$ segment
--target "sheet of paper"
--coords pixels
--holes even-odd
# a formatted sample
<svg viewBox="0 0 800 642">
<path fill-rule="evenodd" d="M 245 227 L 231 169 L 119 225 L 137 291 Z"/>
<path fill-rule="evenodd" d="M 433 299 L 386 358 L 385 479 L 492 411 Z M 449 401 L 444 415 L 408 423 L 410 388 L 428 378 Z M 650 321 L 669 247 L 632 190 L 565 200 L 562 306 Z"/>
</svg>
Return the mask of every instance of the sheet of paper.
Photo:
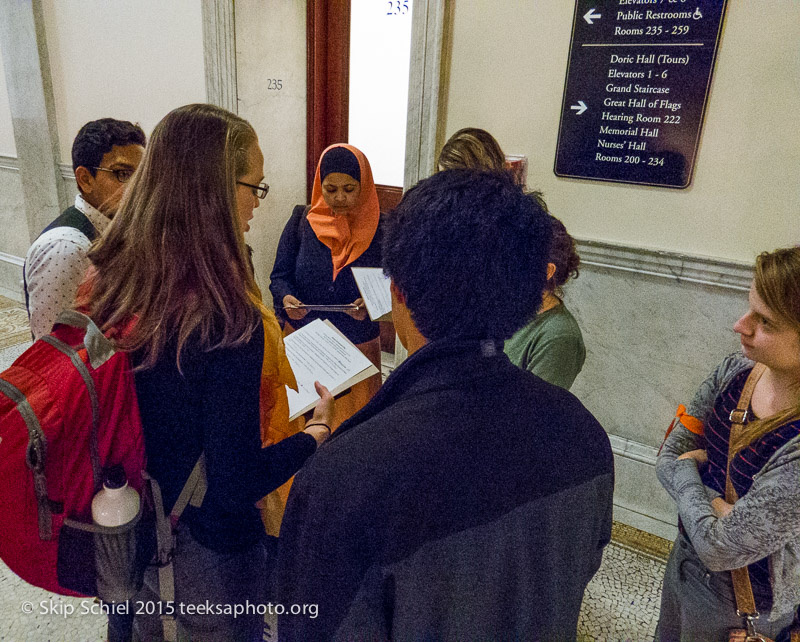
<svg viewBox="0 0 800 642">
<path fill-rule="evenodd" d="M 369 316 L 374 321 L 381 320 L 391 313 L 392 306 L 390 288 L 390 279 L 386 276 L 381 268 L 365 268 L 355 267 L 351 270 L 366 305 Z"/>
<path fill-rule="evenodd" d="M 335 395 L 349 388 L 356 383 L 378 372 L 377 368 L 337 329 L 330 322 L 317 319 L 309 324 L 293 332 L 284 339 L 286 353 L 298 383 L 298 393 L 287 387 L 290 417 L 294 419 L 314 407 L 320 399 L 314 388 L 314 381 L 319 381 Z"/>
</svg>

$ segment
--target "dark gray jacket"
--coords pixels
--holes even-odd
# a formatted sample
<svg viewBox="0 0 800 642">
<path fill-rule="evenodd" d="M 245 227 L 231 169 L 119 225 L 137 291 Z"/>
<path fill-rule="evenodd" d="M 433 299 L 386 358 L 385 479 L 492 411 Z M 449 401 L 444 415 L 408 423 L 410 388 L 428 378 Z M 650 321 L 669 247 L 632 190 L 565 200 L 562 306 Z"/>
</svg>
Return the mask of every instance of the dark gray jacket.
<svg viewBox="0 0 800 642">
<path fill-rule="evenodd" d="M 338 430 L 296 477 L 281 530 L 279 564 L 280 603 L 287 604 L 318 603 L 319 617 L 287 616 L 279 619 L 280 640 L 574 640 L 584 589 L 600 565 L 603 549 L 610 538 L 614 461 L 604 429 L 572 394 L 513 366 L 498 345 L 467 341 L 429 344 L 412 355 L 389 378 L 373 401 Z"/>
<path fill-rule="evenodd" d="M 682 523 L 692 544 L 703 563 L 712 571 L 729 570 L 742 567 L 769 556 L 770 576 L 773 594 L 772 620 L 791 612 L 800 602 L 800 437 L 793 439 L 777 450 L 753 480 L 750 490 L 736 502 L 732 511 L 725 518 L 717 519 L 711 507 L 711 500 L 719 494 L 703 485 L 694 459 L 677 461 L 678 455 L 704 446 L 702 440 L 679 423 L 667 439 L 657 461 L 656 472 L 661 483 L 677 503 Z M 687 410 L 689 414 L 705 422 L 717 397 L 729 384 L 735 376 L 755 364 L 736 352 L 724 359 L 701 385 Z"/>
</svg>

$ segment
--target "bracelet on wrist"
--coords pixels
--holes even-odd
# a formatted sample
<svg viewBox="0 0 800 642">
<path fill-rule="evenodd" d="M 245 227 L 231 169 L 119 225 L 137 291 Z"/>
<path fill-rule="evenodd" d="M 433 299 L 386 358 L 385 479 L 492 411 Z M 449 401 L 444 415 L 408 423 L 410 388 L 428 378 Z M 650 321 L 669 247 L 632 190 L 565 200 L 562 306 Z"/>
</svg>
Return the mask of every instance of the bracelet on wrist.
<svg viewBox="0 0 800 642">
<path fill-rule="evenodd" d="M 323 422 L 316 422 L 314 423 L 306 424 L 304 429 L 307 428 L 314 426 L 322 426 L 326 428 L 329 435 L 333 432 L 332 431 L 329 425 Z"/>
</svg>

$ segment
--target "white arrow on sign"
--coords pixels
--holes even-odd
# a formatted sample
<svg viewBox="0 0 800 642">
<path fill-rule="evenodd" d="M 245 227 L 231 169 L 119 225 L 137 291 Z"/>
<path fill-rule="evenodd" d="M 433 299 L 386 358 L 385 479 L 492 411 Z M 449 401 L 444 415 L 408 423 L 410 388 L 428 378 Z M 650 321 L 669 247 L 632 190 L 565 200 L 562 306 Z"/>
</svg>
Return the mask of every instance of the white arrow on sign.
<svg viewBox="0 0 800 642">
<path fill-rule="evenodd" d="M 583 17 L 586 22 L 590 25 L 592 25 L 594 20 L 601 18 L 602 14 L 594 13 L 596 8 L 591 8 Z"/>
<path fill-rule="evenodd" d="M 581 100 L 579 100 L 577 105 L 573 105 L 569 108 L 576 111 L 576 115 L 580 115 L 582 114 L 588 109 L 586 104 Z"/>
</svg>

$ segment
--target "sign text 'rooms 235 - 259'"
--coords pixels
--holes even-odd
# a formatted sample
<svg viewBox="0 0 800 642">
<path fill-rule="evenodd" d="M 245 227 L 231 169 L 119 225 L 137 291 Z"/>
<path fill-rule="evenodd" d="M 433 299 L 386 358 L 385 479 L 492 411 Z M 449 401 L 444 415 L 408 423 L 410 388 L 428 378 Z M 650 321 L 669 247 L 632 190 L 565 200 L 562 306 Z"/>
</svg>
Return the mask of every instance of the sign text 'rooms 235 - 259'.
<svg viewBox="0 0 800 642">
<path fill-rule="evenodd" d="M 576 0 L 569 60 L 567 70 L 554 172 L 557 176 L 682 188 L 690 185 L 727 0 Z"/>
</svg>

